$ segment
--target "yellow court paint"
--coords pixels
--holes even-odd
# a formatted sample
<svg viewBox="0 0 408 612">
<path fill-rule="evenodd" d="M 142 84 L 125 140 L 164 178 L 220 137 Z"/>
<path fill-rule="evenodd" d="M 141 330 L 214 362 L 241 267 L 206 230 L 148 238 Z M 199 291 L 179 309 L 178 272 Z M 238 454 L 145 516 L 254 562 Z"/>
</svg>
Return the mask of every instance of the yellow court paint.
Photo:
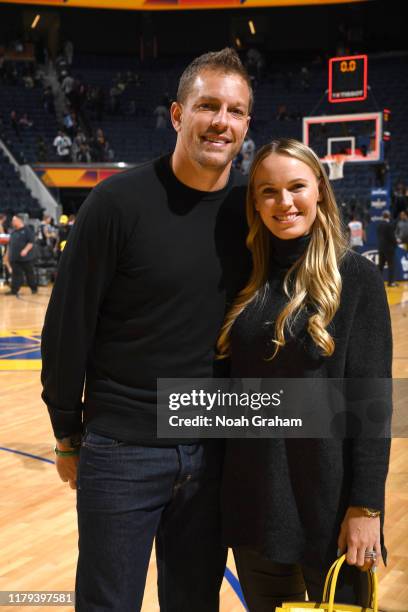
<svg viewBox="0 0 408 612">
<path fill-rule="evenodd" d="M 14 360 L 8 359 L 0 359 L 0 371 L 41 371 L 41 359 L 12 359 Z"/>
<path fill-rule="evenodd" d="M 398 287 L 390 287 L 386 286 L 387 297 L 389 305 L 397 305 L 399 304 L 403 306 L 408 307 L 408 282 L 399 282 Z"/>
</svg>

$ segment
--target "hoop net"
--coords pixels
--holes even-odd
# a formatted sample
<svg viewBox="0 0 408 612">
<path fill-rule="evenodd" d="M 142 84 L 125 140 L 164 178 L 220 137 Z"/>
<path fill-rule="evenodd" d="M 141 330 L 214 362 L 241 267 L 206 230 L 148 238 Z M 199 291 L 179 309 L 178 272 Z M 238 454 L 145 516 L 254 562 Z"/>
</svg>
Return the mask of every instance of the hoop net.
<svg viewBox="0 0 408 612">
<path fill-rule="evenodd" d="M 327 156 L 323 161 L 328 165 L 329 169 L 329 180 L 338 180 L 344 178 L 344 172 L 343 172 L 346 156 L 341 154 L 334 154 L 336 155 Z"/>
</svg>

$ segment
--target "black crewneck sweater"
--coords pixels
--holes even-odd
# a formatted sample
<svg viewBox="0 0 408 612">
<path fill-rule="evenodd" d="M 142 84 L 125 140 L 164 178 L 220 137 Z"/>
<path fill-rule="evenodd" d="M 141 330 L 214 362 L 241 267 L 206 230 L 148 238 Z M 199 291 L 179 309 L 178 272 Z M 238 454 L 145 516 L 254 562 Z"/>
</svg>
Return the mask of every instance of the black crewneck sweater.
<svg viewBox="0 0 408 612">
<path fill-rule="evenodd" d="M 226 187 L 214 192 L 204 192 L 189 188 L 177 179 L 171 169 L 169 155 L 105 180 L 93 190 L 81 208 L 63 254 L 47 312 L 42 337 L 43 381 L 43 398 L 48 407 L 55 435 L 61 437 L 80 431 L 84 425 L 91 431 L 129 442 L 165 446 L 177 441 L 156 440 L 156 378 L 207 378 L 212 376 L 215 342 L 225 314 L 226 302 L 232 298 L 246 280 L 250 263 L 245 245 L 246 225 L 244 210 L 246 188 L 242 177 L 232 170 Z M 85 377 L 85 396 L 81 400 Z"/>
<path fill-rule="evenodd" d="M 224 533 L 226 545 L 248 545 L 259 549 L 263 555 L 277 562 L 288 563 L 304 562 L 313 566 L 325 567 L 335 559 L 340 525 L 348 506 L 364 506 L 383 510 L 385 482 L 388 468 L 390 440 L 386 439 L 275 439 L 227 440 L 223 487 Z M 337 345 L 331 357 L 322 357 L 306 330 L 307 315 L 300 315 L 294 327 L 293 335 L 272 361 L 264 360 L 273 353 L 272 339 L 277 315 L 287 300 L 283 290 L 284 275 L 296 260 L 303 255 L 309 241 L 308 236 L 285 241 L 272 237 L 269 276 L 264 297 L 249 305 L 236 321 L 231 333 L 231 373 L 234 378 L 391 378 L 392 342 L 389 311 L 383 281 L 376 267 L 366 259 L 353 252 L 347 253 L 340 267 L 342 282 L 341 304 L 329 329 Z"/>
</svg>

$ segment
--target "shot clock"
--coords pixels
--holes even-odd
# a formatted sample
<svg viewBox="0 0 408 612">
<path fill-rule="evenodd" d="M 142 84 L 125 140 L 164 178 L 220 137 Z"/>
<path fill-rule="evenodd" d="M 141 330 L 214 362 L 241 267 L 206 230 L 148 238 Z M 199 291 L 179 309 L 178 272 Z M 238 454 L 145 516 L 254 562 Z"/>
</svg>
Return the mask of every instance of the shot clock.
<svg viewBox="0 0 408 612">
<path fill-rule="evenodd" d="M 367 55 L 357 55 L 353 56 L 335 57 L 329 60 L 329 86 L 328 88 L 329 102 L 336 103 L 365 100 L 367 97 L 367 72 L 368 60 Z"/>
</svg>

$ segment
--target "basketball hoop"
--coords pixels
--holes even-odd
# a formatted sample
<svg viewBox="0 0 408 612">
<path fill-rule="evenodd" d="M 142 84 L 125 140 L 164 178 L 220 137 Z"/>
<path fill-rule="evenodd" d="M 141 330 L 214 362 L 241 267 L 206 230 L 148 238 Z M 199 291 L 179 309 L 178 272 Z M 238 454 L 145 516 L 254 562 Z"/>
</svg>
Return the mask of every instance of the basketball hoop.
<svg viewBox="0 0 408 612">
<path fill-rule="evenodd" d="M 346 156 L 342 154 L 336 154 L 325 157 L 323 161 L 329 166 L 329 180 L 336 180 L 343 179 L 344 175 L 343 173 L 343 169 L 346 158 Z"/>
</svg>

